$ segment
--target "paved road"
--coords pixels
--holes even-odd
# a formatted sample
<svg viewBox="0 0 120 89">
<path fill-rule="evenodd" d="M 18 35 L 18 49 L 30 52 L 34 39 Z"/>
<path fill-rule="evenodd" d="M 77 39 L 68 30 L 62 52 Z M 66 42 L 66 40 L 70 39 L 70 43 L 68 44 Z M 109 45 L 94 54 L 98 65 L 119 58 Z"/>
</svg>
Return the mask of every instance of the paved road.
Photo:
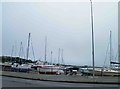
<svg viewBox="0 0 120 89">
<path fill-rule="evenodd" d="M 71 83 L 57 82 L 44 81 L 34 80 L 23 79 L 17 78 L 7 77 L 3 76 L 2 79 L 2 87 L 118 87 L 118 85 L 104 84 L 105 85 L 101 84 L 90 84 L 76 83 Z"/>
</svg>

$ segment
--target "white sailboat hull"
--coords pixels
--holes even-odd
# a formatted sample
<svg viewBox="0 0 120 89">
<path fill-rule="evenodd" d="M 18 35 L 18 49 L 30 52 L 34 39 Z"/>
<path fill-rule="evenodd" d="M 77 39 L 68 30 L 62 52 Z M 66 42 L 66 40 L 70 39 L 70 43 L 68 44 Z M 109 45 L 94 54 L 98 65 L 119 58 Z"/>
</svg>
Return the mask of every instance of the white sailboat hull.
<svg viewBox="0 0 120 89">
<path fill-rule="evenodd" d="M 37 71 L 42 74 L 56 74 L 60 71 L 60 67 L 59 66 L 49 65 L 40 65 L 38 66 L 37 67 Z"/>
<path fill-rule="evenodd" d="M 120 76 L 120 71 L 109 69 L 103 69 L 105 70 L 99 69 L 95 69 L 95 76 Z M 93 69 L 86 69 L 88 70 L 81 72 L 84 74 L 89 75 L 93 75 Z"/>
</svg>

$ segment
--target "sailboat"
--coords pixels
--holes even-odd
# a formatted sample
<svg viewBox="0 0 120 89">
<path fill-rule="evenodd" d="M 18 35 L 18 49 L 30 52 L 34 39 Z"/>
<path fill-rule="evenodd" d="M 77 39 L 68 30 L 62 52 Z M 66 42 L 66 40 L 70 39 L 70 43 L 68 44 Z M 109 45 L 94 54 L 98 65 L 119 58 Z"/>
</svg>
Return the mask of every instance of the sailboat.
<svg viewBox="0 0 120 89">
<path fill-rule="evenodd" d="M 11 66 L 11 70 L 14 71 L 25 72 L 29 72 L 31 70 L 31 66 L 33 66 L 26 63 L 25 64 L 21 63 L 13 63 Z M 29 50 L 30 42 L 30 38 L 31 34 L 29 32 L 28 41 L 27 54 L 27 59 L 28 61 L 29 54 Z M 21 41 L 20 47 L 20 51 L 21 51 L 21 47 L 22 43 Z M 20 54 L 19 52 L 19 56 L 20 58 Z"/>
<path fill-rule="evenodd" d="M 47 46 L 47 37 L 45 37 L 45 61 L 43 62 L 41 61 L 37 62 L 37 64 L 33 66 L 33 67 L 37 69 L 37 71 L 41 74 L 61 74 L 63 72 L 60 67 L 61 66 L 54 65 L 51 63 L 52 64 L 47 63 L 46 59 L 47 53 L 46 54 Z M 51 50 L 51 62 L 52 60 L 52 54 L 53 52 Z"/>
<path fill-rule="evenodd" d="M 90 0 L 91 6 L 91 20 L 92 34 L 92 58 L 93 62 L 92 60 L 93 64 L 93 67 L 91 68 L 81 68 L 81 73 L 87 75 L 93 75 L 93 79 L 95 75 L 103 75 L 106 76 L 104 75 L 109 76 L 120 76 L 120 71 L 118 70 L 113 70 L 111 67 L 107 68 L 95 68 L 94 61 L 94 32 L 93 28 L 94 30 L 93 25 L 93 11 L 92 4 L 92 0 Z M 111 30 L 110 33 L 110 63 L 111 63 L 111 57 L 112 59 L 111 54 Z M 118 66 L 118 68 L 119 68 L 119 67 Z M 111 64 L 110 64 L 110 65 L 111 65 Z"/>
<path fill-rule="evenodd" d="M 112 64 L 115 64 L 115 62 L 112 62 L 112 39 L 111 41 L 112 37 L 112 31 L 110 31 L 110 64 L 109 68 L 105 68 L 103 67 L 102 71 L 102 75 L 105 76 L 120 76 L 120 71 L 116 69 L 116 70 L 112 68 Z M 118 62 L 118 64 L 119 64 L 119 63 Z"/>
<path fill-rule="evenodd" d="M 110 66 L 106 68 L 107 67 L 102 66 L 104 67 L 94 68 L 94 72 L 95 76 L 120 76 L 120 72 L 119 69 L 115 68 L 117 69 L 112 68 L 112 65 L 111 64 L 120 64 L 120 63 L 116 62 L 112 62 L 112 43 L 111 39 L 112 35 L 111 34 L 113 32 L 110 31 Z M 90 68 L 81 68 L 81 73 L 84 75 L 93 75 L 93 68 L 91 67 L 92 68 L 88 67 Z M 119 67 L 118 66 L 118 68 L 119 68 Z"/>
</svg>

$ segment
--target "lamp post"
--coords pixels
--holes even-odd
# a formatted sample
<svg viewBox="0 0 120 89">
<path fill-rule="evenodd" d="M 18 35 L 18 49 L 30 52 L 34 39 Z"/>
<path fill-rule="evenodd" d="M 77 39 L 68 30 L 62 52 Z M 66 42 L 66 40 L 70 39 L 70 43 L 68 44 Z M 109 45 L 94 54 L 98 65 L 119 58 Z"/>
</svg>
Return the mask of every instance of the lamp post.
<svg viewBox="0 0 120 89">
<path fill-rule="evenodd" d="M 94 57 L 95 59 L 94 54 L 94 34 L 93 21 L 93 12 L 92 1 L 90 0 L 91 6 L 91 21 L 92 33 L 92 58 L 93 70 L 93 79 L 95 75 L 95 71 L 94 64 L 95 64 L 94 61 Z"/>
</svg>

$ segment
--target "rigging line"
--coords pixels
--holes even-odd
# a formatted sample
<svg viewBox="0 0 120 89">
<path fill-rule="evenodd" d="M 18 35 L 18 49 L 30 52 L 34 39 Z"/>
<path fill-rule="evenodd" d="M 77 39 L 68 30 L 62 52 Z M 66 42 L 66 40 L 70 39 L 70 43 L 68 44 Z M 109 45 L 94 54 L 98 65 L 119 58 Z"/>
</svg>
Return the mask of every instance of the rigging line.
<svg viewBox="0 0 120 89">
<path fill-rule="evenodd" d="M 118 54 L 118 50 L 115 55 L 115 51 L 113 49 L 113 45 L 112 47 L 111 50 L 112 48 L 112 52 L 113 56 L 112 54 L 112 59 L 115 59 L 116 61 Z M 112 61 L 112 60 L 111 59 L 111 61 Z"/>
<path fill-rule="evenodd" d="M 110 42 L 108 42 L 108 44 L 106 52 L 105 60 L 103 65 L 103 69 L 104 69 L 107 58 L 107 54 L 109 49 L 109 46 Z"/>
<path fill-rule="evenodd" d="M 118 55 L 118 50 L 115 57 L 115 61 L 117 59 Z"/>
<path fill-rule="evenodd" d="M 35 56 L 33 46 L 32 41 L 32 37 L 31 40 L 31 46 L 34 59 L 35 62 Z"/>
<path fill-rule="evenodd" d="M 14 50 L 14 44 L 12 47 L 11 58 L 11 62 L 12 60 L 12 58 Z"/>
<path fill-rule="evenodd" d="M 22 55 L 24 59 L 25 57 L 24 48 L 23 47 L 23 43 L 22 46 Z"/>
<path fill-rule="evenodd" d="M 20 59 L 21 53 L 22 48 L 21 50 L 22 47 L 22 42 L 20 42 L 20 45 L 19 56 Z"/>
<path fill-rule="evenodd" d="M 17 54 L 16 56 L 17 49 L 17 45 L 15 40 L 14 51 L 15 49 L 15 62 L 17 59 Z"/>
<path fill-rule="evenodd" d="M 12 48 L 11 57 L 13 56 L 14 46 L 13 44 Z"/>
</svg>

